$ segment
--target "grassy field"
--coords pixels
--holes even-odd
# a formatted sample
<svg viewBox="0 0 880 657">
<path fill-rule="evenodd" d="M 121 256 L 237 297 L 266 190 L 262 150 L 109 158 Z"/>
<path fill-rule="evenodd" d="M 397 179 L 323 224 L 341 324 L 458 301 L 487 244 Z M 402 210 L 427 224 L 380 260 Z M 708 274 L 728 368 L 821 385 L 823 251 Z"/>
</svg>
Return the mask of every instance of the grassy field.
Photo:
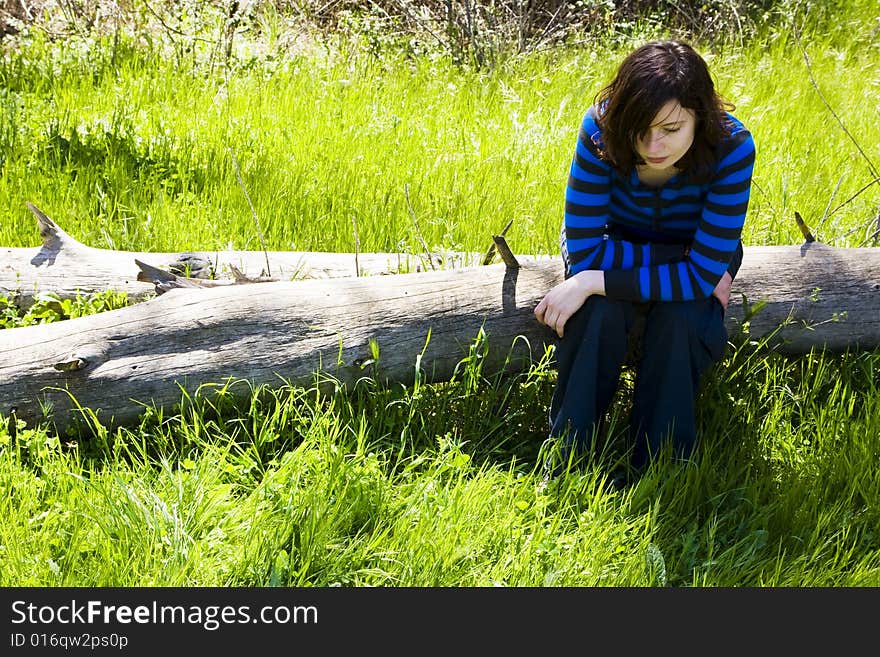
<svg viewBox="0 0 880 657">
<path fill-rule="evenodd" d="M 148 408 L 139 427 L 59 439 L 39 427 L 19 427 L 15 438 L 0 414 L 0 586 L 290 586 L 880 586 L 880 353 L 820 354 L 789 358 L 733 347 L 707 379 L 698 421 L 703 442 L 697 461 L 686 465 L 662 461 L 621 492 L 606 482 L 620 449 L 612 445 L 586 467 L 543 486 L 538 468 L 555 374 L 545 360 L 512 379 L 484 375 L 475 357 L 448 384 L 385 389 L 368 380 L 326 398 L 307 388 L 258 389 L 244 405 L 185 398 L 174 415 Z M 357 222 L 361 251 L 422 251 L 410 211 L 431 248 L 481 251 L 510 219 L 509 244 L 518 253 L 555 253 L 566 175 L 581 115 L 627 49 L 651 34 L 645 32 L 604 45 L 574 46 L 512 58 L 490 70 L 465 69 L 442 59 L 310 44 L 284 57 L 242 53 L 233 68 L 190 65 L 128 41 L 85 39 L 54 43 L 38 33 L 0 60 L 0 245 L 35 246 L 40 240 L 25 202 L 34 202 L 73 236 L 90 246 L 131 250 L 260 249 L 257 229 L 235 170 L 236 161 L 270 249 L 354 251 L 353 219 Z M 758 147 L 754 192 L 744 238 L 747 245 L 801 243 L 793 212 L 800 212 L 819 240 L 841 246 L 868 244 L 880 200 L 880 185 L 870 184 L 880 163 L 878 18 L 871 2 L 854 2 L 832 29 L 804 29 L 800 42 L 786 25 L 745 43 L 700 47 Z M 613 423 L 625 420 L 625 396 L 613 407 Z"/>
</svg>

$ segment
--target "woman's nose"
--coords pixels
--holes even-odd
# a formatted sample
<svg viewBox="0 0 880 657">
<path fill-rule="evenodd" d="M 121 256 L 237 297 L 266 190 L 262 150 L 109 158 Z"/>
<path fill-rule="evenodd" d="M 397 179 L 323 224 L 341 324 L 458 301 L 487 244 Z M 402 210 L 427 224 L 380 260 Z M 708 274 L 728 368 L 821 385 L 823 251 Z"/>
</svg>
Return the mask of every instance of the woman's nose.
<svg viewBox="0 0 880 657">
<path fill-rule="evenodd" d="M 646 145 L 650 145 L 661 140 L 664 135 L 660 130 L 649 130 L 646 136 L 645 141 Z"/>
<path fill-rule="evenodd" d="M 661 131 L 650 130 L 643 139 L 642 146 L 647 153 L 652 153 L 656 147 L 658 150 L 662 145 L 662 140 L 664 136 Z"/>
</svg>

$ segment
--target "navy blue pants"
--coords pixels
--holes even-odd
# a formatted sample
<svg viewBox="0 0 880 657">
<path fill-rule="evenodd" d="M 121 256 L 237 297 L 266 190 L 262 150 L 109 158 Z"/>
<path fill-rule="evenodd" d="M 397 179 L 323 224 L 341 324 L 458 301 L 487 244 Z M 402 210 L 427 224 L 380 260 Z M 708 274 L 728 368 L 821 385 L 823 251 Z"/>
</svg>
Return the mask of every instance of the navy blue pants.
<svg viewBox="0 0 880 657">
<path fill-rule="evenodd" d="M 612 300 L 595 294 L 569 319 L 556 349 L 557 383 L 550 409 L 551 436 L 559 449 L 553 460 L 557 473 L 563 469 L 567 460 L 586 454 L 617 389 L 621 372 L 630 348 L 630 334 L 638 324 L 643 330 L 637 351 L 640 355 L 635 363 L 636 377 L 629 424 L 633 445 L 631 465 L 638 471 L 670 441 L 673 455 L 684 460 L 690 458 L 696 445 L 695 404 L 701 378 L 705 371 L 724 354 L 727 344 L 723 307 L 715 297 L 693 301 L 636 303 Z"/>
</svg>

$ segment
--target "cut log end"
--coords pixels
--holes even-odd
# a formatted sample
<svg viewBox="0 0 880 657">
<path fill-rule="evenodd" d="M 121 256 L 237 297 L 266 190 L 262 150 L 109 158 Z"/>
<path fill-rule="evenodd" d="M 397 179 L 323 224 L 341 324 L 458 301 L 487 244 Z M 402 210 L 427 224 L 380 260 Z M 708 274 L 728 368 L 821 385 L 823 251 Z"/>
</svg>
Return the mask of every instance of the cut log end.
<svg viewBox="0 0 880 657">
<path fill-rule="evenodd" d="M 190 253 L 181 253 L 176 261 L 170 264 L 169 268 L 172 273 L 181 277 L 201 279 L 213 279 L 215 276 L 215 268 L 212 262 L 198 254 Z"/>
</svg>

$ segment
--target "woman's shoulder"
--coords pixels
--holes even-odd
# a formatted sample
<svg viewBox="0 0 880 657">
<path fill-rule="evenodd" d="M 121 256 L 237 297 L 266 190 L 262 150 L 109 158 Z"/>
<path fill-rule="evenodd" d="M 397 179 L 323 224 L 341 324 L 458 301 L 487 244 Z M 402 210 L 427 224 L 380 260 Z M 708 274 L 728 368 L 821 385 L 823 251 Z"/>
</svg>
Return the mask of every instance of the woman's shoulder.
<svg viewBox="0 0 880 657">
<path fill-rule="evenodd" d="M 727 124 L 729 130 L 726 139 L 729 140 L 735 139 L 740 140 L 747 138 L 751 139 L 751 132 L 738 117 L 729 112 L 725 112 Z"/>
<path fill-rule="evenodd" d="M 585 113 L 582 121 L 580 133 L 580 139 L 593 155 L 601 159 L 605 146 L 602 135 L 602 131 L 598 121 L 597 110 L 595 106 L 590 106 Z"/>
<path fill-rule="evenodd" d="M 722 158 L 734 152 L 738 152 L 743 156 L 747 155 L 749 151 L 754 152 L 755 148 L 753 138 L 751 133 L 741 120 L 727 111 L 726 116 L 728 124 L 728 131 L 720 146 L 720 149 Z"/>
<path fill-rule="evenodd" d="M 586 109 L 582 122 L 582 127 L 601 134 L 601 129 L 598 122 L 598 109 L 596 105 L 592 105 Z"/>
</svg>

